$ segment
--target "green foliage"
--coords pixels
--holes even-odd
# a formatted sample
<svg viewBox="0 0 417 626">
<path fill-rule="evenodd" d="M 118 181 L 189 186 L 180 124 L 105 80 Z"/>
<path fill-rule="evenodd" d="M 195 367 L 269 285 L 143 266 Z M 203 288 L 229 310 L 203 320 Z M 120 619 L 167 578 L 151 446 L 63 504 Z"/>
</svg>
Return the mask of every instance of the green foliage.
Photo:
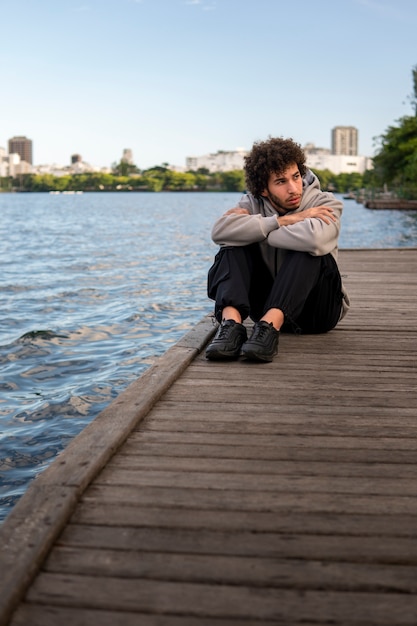
<svg viewBox="0 0 417 626">
<path fill-rule="evenodd" d="M 375 180 L 376 184 L 382 187 L 386 184 L 400 191 L 400 195 L 410 196 L 417 192 L 417 116 L 405 116 L 398 120 L 398 126 L 390 126 L 387 130 L 385 134 L 380 137 L 381 147 L 379 151 L 374 158 Z"/>
<path fill-rule="evenodd" d="M 133 174 L 139 174 L 140 171 L 137 166 L 122 159 L 118 164 L 113 164 L 112 171 L 115 176 L 130 176 Z"/>
<path fill-rule="evenodd" d="M 417 66 L 414 66 L 412 70 L 413 84 L 413 94 L 411 98 L 412 105 L 414 106 L 415 112 L 416 117 L 417 115 Z"/>
<path fill-rule="evenodd" d="M 359 190 L 363 185 L 363 175 L 359 173 L 355 173 L 342 173 L 338 175 L 336 179 L 337 189 L 338 192 L 343 193 L 350 191 Z"/>
<path fill-rule="evenodd" d="M 169 191 L 184 191 L 191 190 L 195 188 L 195 184 L 196 178 L 194 174 L 190 172 L 183 173 L 167 170 L 164 175 L 164 182 L 163 189 Z"/>
<path fill-rule="evenodd" d="M 314 172 L 319 179 L 322 189 L 327 190 L 334 190 L 335 186 L 334 181 L 336 177 L 330 170 L 326 169 L 327 170 L 314 170 Z"/>
<path fill-rule="evenodd" d="M 335 174 L 329 170 L 313 170 L 319 180 L 321 188 L 327 191 L 331 191 L 335 193 L 344 193 L 358 191 L 363 187 L 363 183 L 364 175 L 356 172 Z"/>
<path fill-rule="evenodd" d="M 157 166 L 138 174 L 124 176 L 98 172 L 60 176 L 49 174 L 36 175 L 28 174 L 13 180 L 13 188 L 25 191 L 41 192 L 56 191 L 149 191 L 153 192 L 170 191 L 222 191 L 243 193 L 245 189 L 245 178 L 243 170 L 236 170 L 225 172 L 208 173 L 200 171 L 177 172 L 161 166 Z M 363 177 L 358 174 L 341 174 L 337 176 L 328 170 L 315 172 L 319 178 L 322 188 L 342 193 L 351 190 L 360 189 L 363 185 Z M 7 183 L 11 191 L 11 178 Z"/>
<path fill-rule="evenodd" d="M 198 171 L 197 173 L 193 173 L 195 177 L 195 186 L 198 190 L 205 191 L 206 191 L 208 187 L 210 184 L 210 175 L 208 172 L 206 173 Z"/>
<path fill-rule="evenodd" d="M 143 173 L 143 179 L 145 184 L 145 188 L 146 188 L 150 191 L 159 192 L 163 190 L 164 184 L 164 180 L 165 170 L 158 170 L 154 168 Z"/>
<path fill-rule="evenodd" d="M 243 170 L 231 170 L 233 171 L 224 172 L 220 173 L 220 185 L 225 191 L 236 192 L 243 192 L 245 188 L 245 178 Z"/>
<path fill-rule="evenodd" d="M 11 191 L 12 189 L 12 179 L 9 177 L 0 177 L 0 191 L 4 192 L 7 191 Z"/>
<path fill-rule="evenodd" d="M 380 148 L 373 160 L 375 169 L 364 177 L 364 186 L 369 190 L 376 191 L 390 187 L 390 191 L 396 193 L 399 197 L 408 198 L 417 198 L 417 66 L 413 66 L 412 70 L 413 86 L 413 94 L 410 99 L 415 111 L 413 116 L 405 116 L 397 120 L 397 125 L 389 126 L 385 133 L 379 137 Z"/>
</svg>

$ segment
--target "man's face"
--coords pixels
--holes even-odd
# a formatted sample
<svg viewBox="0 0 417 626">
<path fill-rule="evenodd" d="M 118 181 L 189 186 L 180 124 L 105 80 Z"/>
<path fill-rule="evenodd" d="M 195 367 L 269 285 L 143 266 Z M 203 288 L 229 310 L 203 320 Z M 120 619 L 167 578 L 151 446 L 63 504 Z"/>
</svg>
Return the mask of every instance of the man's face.
<svg viewBox="0 0 417 626">
<path fill-rule="evenodd" d="M 297 209 L 300 205 L 302 196 L 302 178 L 297 164 L 292 164 L 283 172 L 270 174 L 267 187 L 264 191 L 262 195 L 268 199 L 277 211 L 281 214 Z"/>
</svg>

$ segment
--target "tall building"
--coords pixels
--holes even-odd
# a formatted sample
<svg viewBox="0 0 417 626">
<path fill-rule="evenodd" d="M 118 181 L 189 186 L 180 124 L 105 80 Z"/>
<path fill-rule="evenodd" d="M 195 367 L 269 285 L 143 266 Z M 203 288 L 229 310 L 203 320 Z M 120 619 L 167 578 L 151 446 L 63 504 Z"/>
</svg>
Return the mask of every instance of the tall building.
<svg viewBox="0 0 417 626">
<path fill-rule="evenodd" d="M 123 152 L 122 159 L 120 159 L 124 162 L 132 165 L 133 163 L 133 153 L 131 149 L 124 149 Z"/>
<path fill-rule="evenodd" d="M 18 154 L 21 160 L 26 162 L 32 165 L 33 161 L 32 150 L 32 141 L 24 136 L 18 136 L 11 138 L 8 142 L 8 150 L 9 154 Z"/>
<path fill-rule="evenodd" d="M 313 170 L 330 170 L 333 174 L 348 173 L 359 173 L 363 174 L 365 171 L 373 168 L 372 159 L 364 156 L 343 154 L 332 154 L 329 148 L 316 147 L 313 143 L 308 143 L 303 148 L 306 158 L 306 165 Z"/>
<path fill-rule="evenodd" d="M 331 153 L 334 155 L 343 155 L 354 156 L 358 155 L 358 132 L 357 128 L 350 126 L 338 126 L 332 129 L 332 144 Z"/>
</svg>

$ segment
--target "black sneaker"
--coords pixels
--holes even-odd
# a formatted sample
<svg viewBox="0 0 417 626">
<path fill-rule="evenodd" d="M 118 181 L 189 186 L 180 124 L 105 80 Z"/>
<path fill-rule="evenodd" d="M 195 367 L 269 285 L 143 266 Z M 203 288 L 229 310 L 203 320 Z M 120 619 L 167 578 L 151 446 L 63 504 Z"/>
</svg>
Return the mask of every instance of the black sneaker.
<svg viewBox="0 0 417 626">
<path fill-rule="evenodd" d="M 224 320 L 219 327 L 214 338 L 206 350 L 206 358 L 212 360 L 216 360 L 235 359 L 239 357 L 242 345 L 247 340 L 247 333 L 246 329 L 243 325 L 232 320 Z"/>
<path fill-rule="evenodd" d="M 272 361 L 274 356 L 278 353 L 279 333 L 273 326 L 272 324 L 265 321 L 261 321 L 256 323 L 255 324 L 251 336 L 248 340 L 242 347 L 242 356 L 249 360 L 268 362 Z"/>
</svg>

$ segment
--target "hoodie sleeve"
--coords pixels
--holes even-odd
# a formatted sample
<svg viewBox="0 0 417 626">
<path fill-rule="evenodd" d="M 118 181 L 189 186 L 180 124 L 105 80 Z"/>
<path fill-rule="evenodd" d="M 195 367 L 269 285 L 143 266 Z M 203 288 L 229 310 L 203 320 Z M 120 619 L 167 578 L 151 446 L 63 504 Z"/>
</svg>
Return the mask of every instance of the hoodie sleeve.
<svg viewBox="0 0 417 626">
<path fill-rule="evenodd" d="M 270 233 L 267 239 L 269 245 L 283 249 L 301 251 L 307 252 L 315 256 L 322 256 L 331 252 L 336 248 L 340 231 L 340 220 L 343 206 L 341 202 L 335 198 L 332 194 L 323 193 L 315 197 L 314 201 L 311 205 L 303 208 L 310 208 L 314 206 L 328 206 L 333 208 L 336 221 L 329 224 L 318 218 L 307 218 L 292 225 L 282 227 L 275 231 Z"/>
<path fill-rule="evenodd" d="M 278 229 L 278 222 L 275 216 L 264 216 L 259 213 L 259 206 L 254 198 L 246 196 L 243 197 L 237 206 L 248 210 L 250 214 L 246 215 L 230 214 L 221 216 L 215 223 L 212 229 L 212 239 L 217 245 L 224 246 L 244 246 L 250 244 L 264 241 L 273 230 Z"/>
</svg>

